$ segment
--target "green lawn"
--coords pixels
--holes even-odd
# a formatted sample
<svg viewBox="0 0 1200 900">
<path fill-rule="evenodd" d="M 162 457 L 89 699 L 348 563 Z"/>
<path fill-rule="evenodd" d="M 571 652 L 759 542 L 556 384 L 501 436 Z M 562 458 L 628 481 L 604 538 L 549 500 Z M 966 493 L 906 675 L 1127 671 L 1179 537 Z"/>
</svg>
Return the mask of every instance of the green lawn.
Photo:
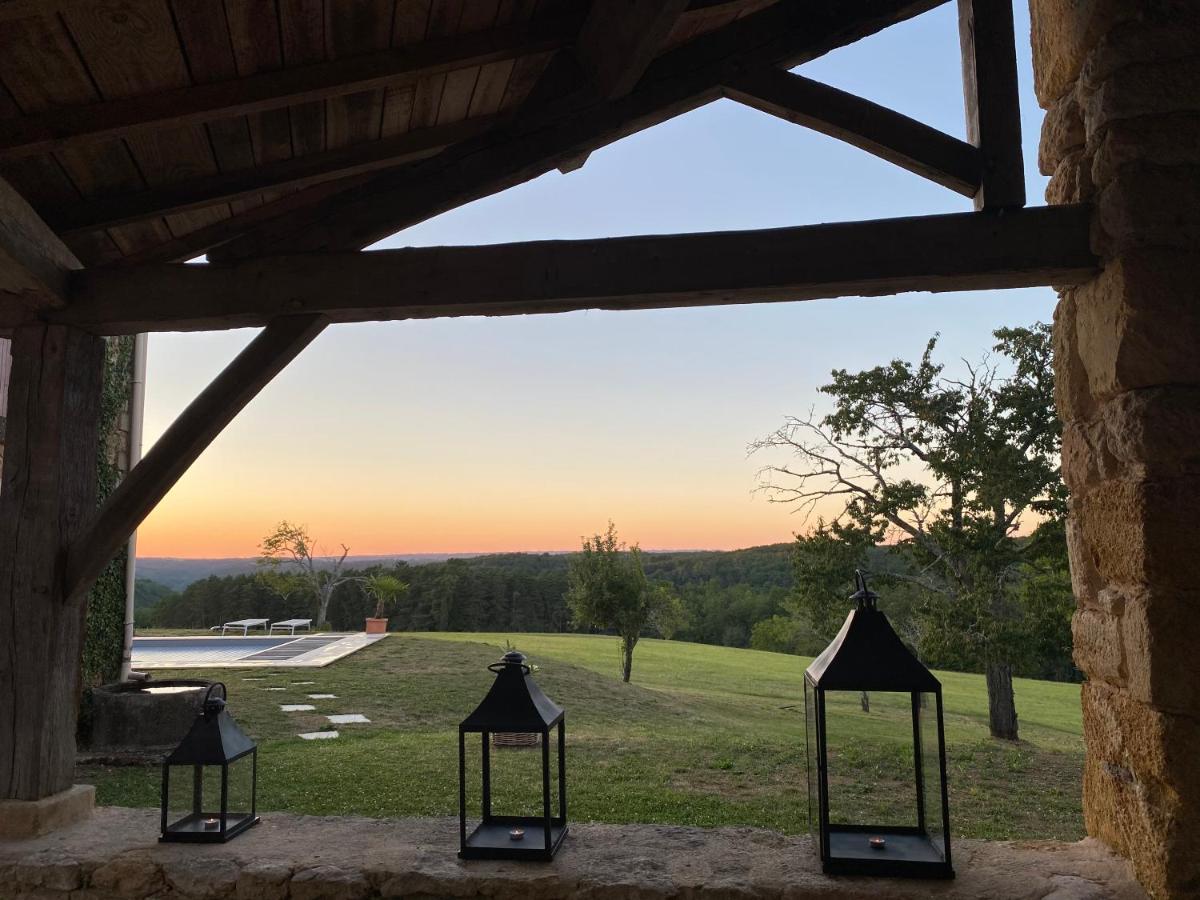
<svg viewBox="0 0 1200 900">
<path fill-rule="evenodd" d="M 541 667 L 536 677 L 546 693 L 567 710 L 569 794 L 572 820 L 720 825 L 749 824 L 795 833 L 808 827 L 802 672 L 808 660 L 778 654 L 655 640 L 642 641 L 635 652 L 632 685 L 620 683 L 616 639 L 581 635 L 423 633 L 395 635 L 324 669 L 187 671 L 228 682 L 231 712 L 260 743 L 260 807 L 266 810 L 382 816 L 452 815 L 457 803 L 457 723 L 476 705 L 493 677 L 485 670 L 509 640 Z M 992 741 L 987 735 L 985 690 L 982 676 L 939 672 L 944 687 L 953 827 L 958 836 L 996 839 L 1081 837 L 1080 780 L 1083 752 L 1078 686 L 1018 679 L 1015 690 L 1023 740 L 1019 745 Z M 830 731 L 844 737 L 833 760 L 838 807 L 848 815 L 885 816 L 912 735 L 904 710 L 875 694 L 871 714 L 861 712 L 855 697 L 831 705 Z M 100 803 L 123 805 L 157 805 L 158 769 L 83 767 L 80 778 L 97 784 Z M 524 797 L 536 798 L 538 753 L 509 751 L 493 753 L 497 811 L 534 811 Z M 337 740 L 305 742 L 295 734 L 327 727 L 324 713 L 364 713 L 372 724 L 343 726 Z M 281 703 L 313 703 L 315 713 L 283 713 Z M 336 693 L 337 700 L 306 700 L 307 693 Z"/>
</svg>

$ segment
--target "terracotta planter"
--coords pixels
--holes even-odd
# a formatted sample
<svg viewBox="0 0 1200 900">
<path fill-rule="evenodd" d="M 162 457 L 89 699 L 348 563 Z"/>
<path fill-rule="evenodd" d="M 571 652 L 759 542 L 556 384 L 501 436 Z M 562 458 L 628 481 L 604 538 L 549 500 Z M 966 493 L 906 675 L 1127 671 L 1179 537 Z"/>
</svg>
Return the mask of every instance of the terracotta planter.
<svg viewBox="0 0 1200 900">
<path fill-rule="evenodd" d="M 365 623 L 366 623 L 365 632 L 368 634 L 382 634 L 386 633 L 389 619 L 385 618 L 366 618 Z"/>
</svg>

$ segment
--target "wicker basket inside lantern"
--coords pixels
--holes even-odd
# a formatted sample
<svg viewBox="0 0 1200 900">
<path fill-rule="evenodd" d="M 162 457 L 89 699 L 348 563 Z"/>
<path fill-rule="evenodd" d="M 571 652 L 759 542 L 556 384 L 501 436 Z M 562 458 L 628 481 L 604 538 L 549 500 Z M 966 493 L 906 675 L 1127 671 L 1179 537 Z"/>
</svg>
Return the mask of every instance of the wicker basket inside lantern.
<svg viewBox="0 0 1200 900">
<path fill-rule="evenodd" d="M 498 748 L 505 747 L 513 748 L 528 747 L 535 747 L 539 745 L 540 734 L 536 732 L 494 732 L 492 736 L 492 745 Z"/>
</svg>

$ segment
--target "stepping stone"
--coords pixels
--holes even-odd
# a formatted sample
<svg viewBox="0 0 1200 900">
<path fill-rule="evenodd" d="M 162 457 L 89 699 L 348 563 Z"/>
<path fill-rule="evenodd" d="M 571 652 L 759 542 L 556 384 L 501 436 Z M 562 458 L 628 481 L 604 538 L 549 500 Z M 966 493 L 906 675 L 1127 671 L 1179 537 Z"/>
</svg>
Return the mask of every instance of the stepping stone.
<svg viewBox="0 0 1200 900">
<path fill-rule="evenodd" d="M 362 714 L 341 714 L 337 715 L 329 715 L 325 717 L 333 724 L 347 724 L 370 723 L 370 720 Z"/>
<path fill-rule="evenodd" d="M 314 711 L 316 706 L 306 704 L 285 704 L 280 706 L 281 710 L 285 712 L 291 712 Z"/>
<path fill-rule="evenodd" d="M 287 690 L 283 687 L 264 687 L 263 690 L 266 691 L 270 691 L 277 692 Z"/>
<path fill-rule="evenodd" d="M 298 737 L 305 740 L 316 740 L 333 739 L 339 737 L 339 732 L 335 730 L 330 731 L 322 731 L 298 734 Z"/>
<path fill-rule="evenodd" d="M 338 695 L 330 694 L 307 694 L 308 699 L 336 699 Z"/>
<path fill-rule="evenodd" d="M 257 677 L 243 677 L 242 680 L 245 681 L 260 681 L 265 680 L 265 676 L 259 676 Z"/>
<path fill-rule="evenodd" d="M 293 686 L 306 686 L 315 684 L 315 681 L 298 681 L 290 683 Z"/>
</svg>

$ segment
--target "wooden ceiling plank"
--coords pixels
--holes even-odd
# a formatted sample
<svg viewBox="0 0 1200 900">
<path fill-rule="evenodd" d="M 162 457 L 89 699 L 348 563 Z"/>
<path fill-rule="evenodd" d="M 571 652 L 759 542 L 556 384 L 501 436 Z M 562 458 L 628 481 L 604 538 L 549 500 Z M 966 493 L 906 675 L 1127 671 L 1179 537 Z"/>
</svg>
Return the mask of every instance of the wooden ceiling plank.
<svg viewBox="0 0 1200 900">
<path fill-rule="evenodd" d="M 133 532 L 218 435 L 259 392 L 322 332 L 327 323 L 321 316 L 301 315 L 280 318 L 272 322 L 213 380 L 164 432 L 143 459 L 126 475 L 66 553 L 64 578 L 68 597 L 88 589 Z"/>
<path fill-rule="evenodd" d="M 0 300 L 6 304 L 18 303 L 25 310 L 40 311 L 65 306 L 69 274 L 81 267 L 80 261 L 16 190 L 6 181 L 0 178 Z"/>
<path fill-rule="evenodd" d="M 100 4 L 73 8 L 62 16 L 100 92 L 110 102 L 157 92 L 189 89 L 192 79 L 172 14 L 165 2 L 153 3 Z M 218 167 L 209 135 L 202 124 L 171 123 L 170 127 L 128 134 L 124 139 L 149 188 L 176 181 L 189 180 L 216 174 Z M 174 235 L 184 233 L 230 217 L 228 206 L 169 216 L 163 219 Z"/>
<path fill-rule="evenodd" d="M 559 48 L 573 36 L 576 25 L 569 17 L 527 27 L 507 28 L 467 36 L 431 40 L 403 49 L 347 58 L 314 65 L 266 72 L 238 79 L 81 106 L 48 109 L 37 114 L 0 122 L 0 159 L 47 152 L 74 143 L 128 135 L 169 123 L 176 126 L 282 107 L 291 104 L 378 88 L 462 68 Z"/>
<path fill-rule="evenodd" d="M 660 51 L 679 18 L 688 6 L 688 0 L 661 0 L 655 3 L 635 2 L 631 0 L 592 0 L 591 6 L 580 32 L 575 51 L 580 62 L 601 97 L 614 99 L 628 95 Z"/>
<path fill-rule="evenodd" d="M 980 185 L 980 153 L 976 147 L 899 113 L 844 91 L 780 69 L 760 69 L 737 75 L 726 83 L 726 96 L 748 106 L 843 141 L 969 197 L 974 197 Z"/>
<path fill-rule="evenodd" d="M 320 63 L 326 61 L 324 7 L 323 0 L 278 0 L 283 60 L 288 67 Z M 319 100 L 291 105 L 289 109 L 293 154 L 299 156 L 321 152 L 327 148 L 325 102 Z"/>
<path fill-rule="evenodd" d="M 1083 205 L 981 213 L 977 212 L 763 230 L 478 246 L 294 255 L 251 259 L 228 265 L 169 265 L 84 271 L 73 277 L 69 306 L 49 318 L 105 333 L 235 328 L 260 324 L 282 314 L 320 313 L 336 323 L 472 315 L 510 315 L 592 309 L 641 309 L 890 294 L 911 291 L 955 291 L 1072 283 L 1093 276 L 1099 264 L 1089 244 L 1090 209 Z"/>
<path fill-rule="evenodd" d="M 164 185 L 147 191 L 65 202 L 43 211 L 45 216 L 59 234 L 73 234 L 200 208 L 235 199 L 243 199 L 275 188 L 298 188 L 337 178 L 360 174 L 431 156 L 449 145 L 477 136 L 496 124 L 495 117 L 481 117 L 432 128 L 407 132 L 398 136 L 283 160 L 257 167 Z"/>
<path fill-rule="evenodd" d="M 1012 0 L 958 0 L 959 26 L 968 140 L 982 152 L 982 186 L 974 199 L 977 210 L 1024 206 L 1026 199 L 1021 142 L 1021 126 Z"/>
<path fill-rule="evenodd" d="M 387 50 L 391 43 L 393 3 L 367 2 L 360 0 L 325 0 L 325 37 L 327 58 L 334 59 Z M 381 86 L 369 90 L 333 97 L 326 99 L 327 147 L 334 148 L 365 141 L 379 138 L 386 88 Z"/>
<path fill-rule="evenodd" d="M 228 0 L 227 5 L 230 40 L 238 74 L 241 78 L 262 77 L 279 73 L 284 64 L 281 30 L 274 3 L 265 3 L 260 0 Z M 246 114 L 256 165 L 265 165 L 292 158 L 293 152 L 291 109 L 285 106 L 252 111 Z"/>
<path fill-rule="evenodd" d="M 635 91 L 620 100 L 600 102 L 572 97 L 545 106 L 539 113 L 521 117 L 519 128 L 464 143 L 428 161 L 377 175 L 361 187 L 246 232 L 213 252 L 224 259 L 270 254 L 285 246 L 303 250 L 360 248 L 429 217 L 534 178 L 581 153 L 591 151 L 717 99 L 721 85 L 737 68 L 798 64 L 940 4 L 941 0 L 867 0 L 848 9 L 844 4 L 814 9 L 803 0 L 782 0 L 778 4 L 664 55 L 652 65 Z"/>
</svg>

